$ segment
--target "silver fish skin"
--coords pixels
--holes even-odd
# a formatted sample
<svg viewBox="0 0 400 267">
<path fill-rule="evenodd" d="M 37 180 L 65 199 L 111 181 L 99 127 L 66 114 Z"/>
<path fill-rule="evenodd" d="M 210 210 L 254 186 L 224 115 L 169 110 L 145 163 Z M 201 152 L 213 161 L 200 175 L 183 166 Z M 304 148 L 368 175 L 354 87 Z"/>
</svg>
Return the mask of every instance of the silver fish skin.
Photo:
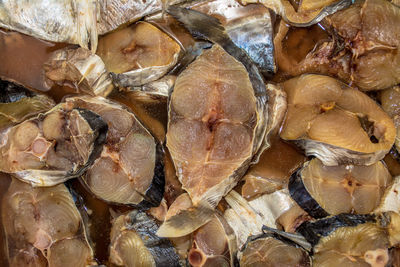
<svg viewBox="0 0 400 267">
<path fill-rule="evenodd" d="M 0 2 L 0 27 L 20 32 L 37 38 L 55 42 L 62 42 L 81 45 L 80 46 L 89 49 L 89 42 L 91 50 L 95 51 L 97 47 L 97 11 L 98 1 L 94 0 L 59 0 L 55 1 L 47 0 L 4 0 Z"/>
<path fill-rule="evenodd" d="M 41 39 L 54 42 L 77 44 L 84 48 L 91 49 L 94 53 L 97 48 L 98 36 L 114 30 L 122 25 L 134 22 L 139 20 L 143 17 L 164 10 L 167 5 L 178 4 L 186 0 L 137 0 L 133 1 L 119 0 L 58 0 L 54 1 L 50 0 L 4 0 L 0 2 L 0 27 L 19 32 Z"/>
</svg>

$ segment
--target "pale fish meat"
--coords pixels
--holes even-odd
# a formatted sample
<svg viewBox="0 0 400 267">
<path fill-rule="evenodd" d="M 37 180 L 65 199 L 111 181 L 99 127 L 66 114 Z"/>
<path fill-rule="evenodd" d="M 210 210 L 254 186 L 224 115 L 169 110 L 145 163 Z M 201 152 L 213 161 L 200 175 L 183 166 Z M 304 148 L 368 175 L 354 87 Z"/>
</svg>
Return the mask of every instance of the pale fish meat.
<svg viewBox="0 0 400 267">
<path fill-rule="evenodd" d="M 53 186 L 61 183 L 67 180 L 81 175 L 93 162 L 101 153 L 107 134 L 107 124 L 96 114 L 88 110 L 83 109 L 73 108 L 64 103 L 61 103 L 45 113 L 41 113 L 36 116 L 16 125 L 2 131 L 0 135 L 0 149 L 1 153 L 0 168 L 2 172 L 10 173 L 22 180 L 35 186 Z"/>
<path fill-rule="evenodd" d="M 96 264 L 93 258 L 93 252 L 87 239 L 86 229 L 82 217 L 75 204 L 73 198 L 65 185 L 61 184 L 53 187 L 39 188 L 32 188 L 29 184 L 21 182 L 17 179 L 13 178 L 11 184 L 3 198 L 2 203 L 2 223 L 6 235 L 7 247 L 7 256 L 10 266 L 50 266 L 59 267 L 63 266 L 80 267 Z"/>
<path fill-rule="evenodd" d="M 177 63 L 181 50 L 180 46 L 171 38 L 165 33 L 153 25 L 147 22 L 139 22 L 127 27 L 110 33 L 100 38 L 97 53 L 104 62 L 106 69 L 111 72 L 112 77 L 115 84 L 120 87 L 128 87 L 139 86 L 159 79 L 163 76 Z"/>
<path fill-rule="evenodd" d="M 196 33 L 216 43 L 212 48 L 204 52 L 178 76 L 170 99 L 167 138 L 167 146 L 174 162 L 178 177 L 190 197 L 189 201 L 194 207 L 182 210 L 165 221 L 157 233 L 162 236 L 177 237 L 191 233 L 211 219 L 210 213 L 221 199 L 225 195 L 233 188 L 252 162 L 257 160 L 259 154 L 269 144 L 265 139 L 271 119 L 269 113 L 267 89 L 258 69 L 243 50 L 237 47 L 231 40 L 218 20 L 196 11 L 170 7 L 168 11 L 188 28 L 191 33 Z"/>
</svg>

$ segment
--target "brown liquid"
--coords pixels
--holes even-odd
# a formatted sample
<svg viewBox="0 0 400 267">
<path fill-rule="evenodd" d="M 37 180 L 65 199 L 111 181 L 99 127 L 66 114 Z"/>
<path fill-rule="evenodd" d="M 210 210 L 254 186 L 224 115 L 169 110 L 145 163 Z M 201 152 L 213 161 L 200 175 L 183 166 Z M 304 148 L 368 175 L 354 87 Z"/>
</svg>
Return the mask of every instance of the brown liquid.
<svg viewBox="0 0 400 267">
<path fill-rule="evenodd" d="M 88 209 L 89 225 L 88 224 L 89 232 L 89 239 L 91 243 L 94 253 L 95 259 L 101 264 L 106 264 L 108 261 L 108 246 L 110 242 L 111 216 L 109 210 L 109 206 L 104 202 L 92 196 L 82 185 L 78 179 L 74 179 L 71 183 L 72 188 L 83 198 L 84 206 L 87 211 Z"/>
<path fill-rule="evenodd" d="M 59 85 L 54 85 L 50 90 L 46 92 L 46 96 L 47 95 L 53 99 L 56 103 L 58 103 L 62 102 L 63 99 L 69 96 L 78 95 L 79 93 L 75 88 L 66 84 L 65 84 L 61 86 Z"/>
<path fill-rule="evenodd" d="M 394 248 L 390 250 L 391 264 L 390 266 L 396 267 L 400 267 L 400 248 Z"/>
<path fill-rule="evenodd" d="M 115 92 L 109 97 L 129 107 L 135 114 L 144 125 L 159 141 L 164 142 L 167 126 L 168 118 L 167 103 L 167 99 L 163 98 L 152 100 L 148 98 L 144 98 L 134 92 Z"/>
<path fill-rule="evenodd" d="M 294 8 L 297 13 L 297 11 L 298 9 L 302 1 L 303 0 L 289 0 L 291 4 Z"/>
<path fill-rule="evenodd" d="M 43 64 L 47 61 L 54 51 L 64 48 L 69 44 L 47 42 L 20 33 L 4 31 L 0 30 L 0 78 L 13 81 L 26 87 L 37 91 L 44 92 L 55 100 L 58 104 L 65 95 L 76 94 L 77 90 L 70 86 L 66 85 L 62 86 L 56 85 L 49 89 L 45 84 L 45 76 L 43 68 Z"/>
<path fill-rule="evenodd" d="M 390 173 L 393 177 L 400 175 L 400 164 L 396 159 L 391 156 L 393 155 L 388 154 L 384 157 L 383 161 L 385 162 L 388 169 Z"/>
<path fill-rule="evenodd" d="M 318 24 L 308 27 L 304 28 L 300 28 L 292 27 L 290 28 L 283 46 L 285 49 L 285 54 L 292 58 L 297 62 L 299 62 L 304 59 L 307 55 L 315 46 L 319 41 L 328 39 L 328 36 L 324 29 L 322 29 Z"/>
<path fill-rule="evenodd" d="M 254 172 L 269 178 L 276 179 L 288 179 L 294 170 L 305 161 L 305 158 L 296 148 L 280 139 L 273 142 L 271 147 L 262 154 L 260 158 L 259 164 L 254 165 L 251 169 Z"/>
<path fill-rule="evenodd" d="M 66 46 L 66 44 L 57 44 L 36 39 L 26 35 L 14 32 L 8 32 L 0 30 L 0 77 L 5 79 L 12 80 L 27 87 L 41 91 L 47 91 L 48 89 L 44 84 L 44 77 L 43 65 L 48 59 L 51 53 Z"/>
<path fill-rule="evenodd" d="M 2 219 L 1 222 L 0 227 L 1 225 L 0 234 L 0 266 L 8 266 L 7 254 L 7 250 L 6 239 L 4 229 L 2 225 Z M 4 194 L 6 193 L 9 186 L 11 182 L 11 178 L 10 175 L 4 173 L 0 173 L 0 199 L 3 199 Z M 0 214 L 3 216 L 7 216 L 7 212 L 8 211 L 2 210 L 2 205 L 0 205 Z"/>
<path fill-rule="evenodd" d="M 286 66 L 286 68 L 295 69 L 299 68 L 298 64 L 305 59 L 307 55 L 313 50 L 317 43 L 323 41 L 328 40 L 329 36 L 325 31 L 320 24 L 317 24 L 312 26 L 303 28 L 294 27 L 290 27 L 287 34 L 282 42 L 282 51 L 283 57 L 285 57 L 287 62 L 280 62 L 279 57 L 277 54 L 279 52 L 275 51 L 275 55 L 277 62 L 278 68 L 277 72 L 272 79 L 273 82 L 280 83 L 292 78 L 292 75 L 278 66 L 282 65 L 282 64 Z M 278 32 L 280 20 L 275 23 L 275 32 Z"/>
<path fill-rule="evenodd" d="M 281 138 L 276 138 L 269 149 L 263 152 L 260 157 L 259 162 L 251 167 L 247 173 L 254 177 L 258 177 L 265 181 L 265 183 L 245 184 L 242 188 L 242 195 L 246 198 L 252 198 L 264 193 L 270 193 L 272 191 L 287 187 L 288 182 L 291 175 L 306 159 L 296 148 L 280 139 Z M 267 188 L 266 184 L 269 180 L 270 184 Z"/>
<path fill-rule="evenodd" d="M 165 180 L 165 188 L 164 197 L 167 203 L 168 208 L 175 200 L 180 194 L 184 193 L 184 191 L 181 184 L 178 179 L 176 175 L 176 171 L 170 154 L 167 148 L 165 148 L 164 162 Z"/>
</svg>

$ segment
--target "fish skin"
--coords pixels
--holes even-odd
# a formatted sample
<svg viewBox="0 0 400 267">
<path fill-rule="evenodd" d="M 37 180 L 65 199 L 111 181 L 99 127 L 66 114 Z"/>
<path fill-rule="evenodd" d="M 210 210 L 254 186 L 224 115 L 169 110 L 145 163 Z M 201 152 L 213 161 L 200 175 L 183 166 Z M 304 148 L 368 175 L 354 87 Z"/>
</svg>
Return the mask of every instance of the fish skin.
<svg viewBox="0 0 400 267">
<path fill-rule="evenodd" d="M 62 42 L 76 44 L 88 49 L 90 44 L 91 51 L 95 51 L 97 47 L 97 20 L 96 13 L 98 1 L 93 0 L 69 0 L 47 1 L 35 0 L 31 1 L 25 0 L 5 0 L 0 2 L 0 27 L 20 32 L 37 38 L 55 42 Z"/>
<path fill-rule="evenodd" d="M 238 47 L 227 34 L 225 29 L 218 19 L 194 10 L 191 10 L 174 6 L 170 6 L 166 11 L 170 14 L 184 25 L 186 29 L 188 29 L 192 35 L 208 40 L 219 45 L 224 48 L 224 50 L 244 65 L 249 74 L 252 85 L 256 95 L 256 97 L 263 96 L 267 97 L 264 79 L 256 65 L 244 50 Z"/>
<path fill-rule="evenodd" d="M 213 217 L 214 213 L 214 209 L 206 202 L 200 202 L 200 205 L 190 207 L 189 209 L 180 211 L 179 213 L 173 216 L 169 219 L 164 221 L 157 231 L 157 235 L 161 237 L 168 237 L 172 238 L 175 237 L 179 237 L 187 235 L 193 232 L 210 221 Z"/>
<path fill-rule="evenodd" d="M 136 1 L 112 0 L 58 0 L 54 1 L 50 0 L 2 0 L 0 3 L 0 27 L 6 29 L 20 32 L 47 41 L 76 44 L 96 52 L 98 41 L 98 36 L 114 30 L 123 25 L 137 21 L 143 17 L 164 10 L 166 6 L 188 1 L 189 0 L 158 0 Z"/>
<path fill-rule="evenodd" d="M 253 149 L 255 153 L 254 158 L 251 163 L 253 162 L 257 162 L 260 155 L 269 145 L 264 139 L 267 138 L 269 133 L 272 129 L 268 129 L 268 127 L 263 127 L 264 124 L 271 124 L 271 116 L 268 110 L 271 87 L 270 86 L 266 87 L 265 80 L 259 68 L 246 51 L 235 44 L 220 21 L 216 18 L 209 16 L 198 11 L 186 9 L 176 6 L 169 6 L 166 11 L 181 23 L 193 36 L 208 40 L 215 44 L 220 45 L 224 50 L 238 61 L 243 64 L 247 71 L 257 100 L 257 108 L 259 112 L 259 125 L 256 129 L 255 135 L 265 137 L 253 143 Z"/>
<path fill-rule="evenodd" d="M 199 12 L 173 6 L 167 7 L 167 12 L 173 16 L 187 28 L 191 34 L 210 41 L 216 44 L 212 49 L 223 49 L 237 61 L 241 63 L 247 72 L 253 93 L 256 99 L 257 123 L 253 130 L 255 135 L 252 145 L 251 156 L 242 162 L 241 166 L 237 166 L 236 170 L 216 186 L 209 188 L 206 193 L 199 197 L 192 198 L 193 204 L 190 208 L 184 210 L 164 222 L 157 234 L 162 236 L 175 237 L 190 233 L 194 231 L 206 223 L 212 218 L 213 210 L 223 196 L 227 194 L 244 174 L 251 162 L 253 157 L 262 150 L 260 148 L 263 142 L 267 130 L 268 114 L 268 96 L 264 80 L 256 64 L 250 58 L 244 50 L 235 45 L 218 19 Z"/>
</svg>

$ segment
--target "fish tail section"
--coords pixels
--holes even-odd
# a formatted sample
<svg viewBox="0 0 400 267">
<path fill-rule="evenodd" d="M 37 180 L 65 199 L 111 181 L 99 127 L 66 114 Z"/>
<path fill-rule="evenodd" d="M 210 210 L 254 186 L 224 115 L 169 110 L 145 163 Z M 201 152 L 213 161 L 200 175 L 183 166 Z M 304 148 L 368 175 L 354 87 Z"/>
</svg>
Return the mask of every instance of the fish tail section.
<svg viewBox="0 0 400 267">
<path fill-rule="evenodd" d="M 214 214 L 214 209 L 206 202 L 200 202 L 198 205 L 189 207 L 190 208 L 180 210 L 178 213 L 165 220 L 158 230 L 157 235 L 161 237 L 179 237 L 187 235 L 193 232 L 208 222 L 213 218 Z"/>
<path fill-rule="evenodd" d="M 190 33 L 196 37 L 207 40 L 211 41 L 211 42 L 220 44 L 230 42 L 232 41 L 226 32 L 225 29 L 218 19 L 215 18 L 194 10 L 192 10 L 171 5 L 165 10 L 185 26 L 184 27 L 188 29 Z"/>
</svg>

